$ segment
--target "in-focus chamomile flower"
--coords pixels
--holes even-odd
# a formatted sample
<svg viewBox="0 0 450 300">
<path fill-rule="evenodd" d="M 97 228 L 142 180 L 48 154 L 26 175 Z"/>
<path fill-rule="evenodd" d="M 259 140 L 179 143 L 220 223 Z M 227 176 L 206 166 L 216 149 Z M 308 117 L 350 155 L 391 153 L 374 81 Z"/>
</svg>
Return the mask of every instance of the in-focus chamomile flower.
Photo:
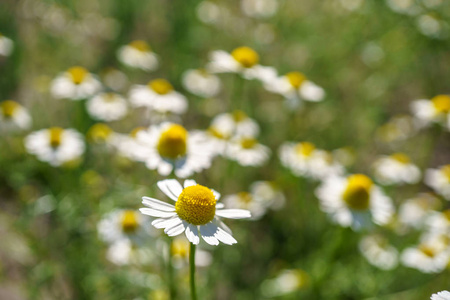
<svg viewBox="0 0 450 300">
<path fill-rule="evenodd" d="M 184 88 L 191 93 L 196 95 L 200 97 L 208 98 L 216 96 L 220 92 L 221 86 L 221 82 L 218 76 L 211 74 L 205 70 L 197 69 L 188 70 L 183 74 L 182 81 Z"/>
<path fill-rule="evenodd" d="M 382 156 L 375 162 L 373 166 L 376 179 L 382 184 L 390 185 L 393 184 L 413 184 L 419 182 L 421 175 L 420 169 L 416 165 L 412 163 L 410 159 L 406 154 L 402 153 L 396 153 L 389 156 Z"/>
<path fill-rule="evenodd" d="M 160 113 L 167 113 L 182 114 L 187 110 L 188 104 L 186 97 L 175 91 L 172 85 L 166 79 L 156 79 L 151 81 L 146 85 L 134 85 L 131 89 L 129 96 L 131 104 L 135 107 L 146 107 Z"/>
<path fill-rule="evenodd" d="M 303 100 L 314 102 L 318 102 L 323 100 L 325 96 L 325 92 L 323 88 L 320 87 L 308 79 L 303 73 L 297 72 L 290 72 L 283 76 L 277 78 L 273 80 L 266 82 L 265 87 L 267 90 L 281 95 L 287 99 L 287 103 L 288 107 L 293 108 L 297 108 L 300 104 L 302 99 Z"/>
<path fill-rule="evenodd" d="M 362 254 L 367 260 L 371 264 L 381 269 L 386 270 L 391 270 L 395 268 L 398 264 L 398 252 L 396 248 L 389 244 L 387 240 L 383 237 L 379 235 L 372 235 L 364 237 L 359 244 L 359 249 Z"/>
<path fill-rule="evenodd" d="M 118 94 L 114 93 L 101 93 L 88 100 L 86 104 L 87 110 L 88 112 L 93 118 L 104 121 L 114 121 L 122 119 L 126 115 L 128 111 L 128 107 L 127 102 L 124 97 Z"/>
<path fill-rule="evenodd" d="M 171 253 L 173 257 L 173 264 L 178 268 L 185 267 L 189 265 L 189 241 L 183 236 L 178 236 L 174 238 L 171 244 Z M 196 267 L 205 267 L 209 266 L 212 262 L 212 255 L 208 252 L 198 248 L 197 247 L 195 255 L 195 263 Z"/>
<path fill-rule="evenodd" d="M 398 215 L 398 220 L 401 226 L 410 227 L 417 229 L 421 229 L 426 221 L 429 214 L 434 211 L 438 209 L 440 205 L 440 200 L 431 194 L 424 193 L 417 196 L 413 198 L 407 200 L 400 205 Z"/>
<path fill-rule="evenodd" d="M 231 113 L 225 113 L 217 115 L 211 122 L 211 127 L 223 136 L 227 138 L 230 138 L 234 136 L 241 137 L 256 137 L 259 133 L 260 129 L 258 124 L 255 120 L 251 118 L 244 112 L 240 110 L 236 110 Z"/>
<path fill-rule="evenodd" d="M 5 100 L 0 103 L 0 131 L 4 131 L 7 132 L 11 131 L 13 132 L 19 130 L 25 130 L 30 128 L 32 121 L 31 117 L 26 109 L 21 105 L 17 102 L 10 100 Z"/>
<path fill-rule="evenodd" d="M 188 132 L 182 125 L 171 123 L 162 123 L 164 124 L 152 126 L 147 131 L 139 131 L 136 136 L 136 143 L 133 150 L 135 151 L 134 155 L 139 161 L 143 161 L 150 170 L 157 170 L 160 175 L 167 176 L 174 170 L 176 177 L 185 178 L 210 167 L 214 154 L 212 147 L 204 133 L 200 131 L 194 131 Z"/>
<path fill-rule="evenodd" d="M 258 140 L 252 137 L 238 137 L 231 140 L 227 148 L 226 149 L 225 156 L 233 160 L 237 161 L 240 165 L 245 166 L 251 166 L 255 167 L 260 166 L 267 162 L 269 158 L 271 153 L 270 149 L 266 146 L 259 143 Z"/>
<path fill-rule="evenodd" d="M 83 137 L 80 133 L 73 129 L 65 129 L 58 127 L 52 127 L 48 129 L 43 129 L 32 133 L 27 136 L 24 141 L 27 151 L 32 154 L 36 155 L 39 160 L 46 162 L 53 166 L 59 166 L 80 159 L 85 149 L 85 145 Z"/>
<path fill-rule="evenodd" d="M 270 298 L 274 297 L 278 297 L 292 293 L 302 289 L 309 285 L 310 279 L 309 275 L 304 271 L 300 269 L 286 269 L 281 271 L 280 271 L 276 277 L 272 279 L 268 279 L 264 281 L 261 286 L 261 291 L 264 296 Z"/>
<path fill-rule="evenodd" d="M 97 93 L 101 90 L 101 84 L 97 78 L 86 69 L 83 67 L 78 66 L 74 66 L 69 69 L 54 79 L 51 84 L 51 93 L 54 98 L 61 99 L 67 98 L 73 100 L 79 100 L 91 97 Z"/>
<path fill-rule="evenodd" d="M 277 74 L 276 70 L 272 67 L 263 66 L 259 65 L 259 54 L 251 48 L 243 46 L 235 49 L 230 53 L 221 50 L 213 51 L 210 55 L 210 62 L 207 66 L 207 70 L 213 73 L 239 73 L 246 79 L 257 79 L 263 82 L 269 82 L 276 78 Z"/>
<path fill-rule="evenodd" d="M 158 59 L 155 53 L 151 49 L 149 45 L 143 40 L 135 40 L 128 44 L 121 47 L 118 51 L 117 55 L 119 60 L 124 64 L 130 67 L 141 69 L 145 71 L 151 71 L 155 70 L 158 66 Z"/>
<path fill-rule="evenodd" d="M 316 189 L 316 194 L 320 201 L 321 209 L 328 214 L 334 222 L 344 227 L 351 227 L 355 230 L 370 227 L 372 222 L 378 225 L 385 225 L 390 222 L 394 211 L 394 207 L 390 198 L 385 195 L 379 187 L 375 185 L 371 179 L 365 175 L 361 174 L 355 174 L 347 177 L 329 177 Z"/>
<path fill-rule="evenodd" d="M 445 198 L 445 199 L 450 201 L 450 164 L 439 167 L 438 169 L 430 169 L 426 170 L 424 178 L 425 183 L 433 189 L 437 193 Z"/>
<path fill-rule="evenodd" d="M 160 190 L 175 202 L 175 205 L 169 204 L 153 198 L 147 197 L 143 197 L 142 203 L 148 207 L 139 209 L 143 214 L 158 218 L 151 223 L 157 228 L 164 228 L 164 232 L 170 236 L 177 236 L 184 232 L 188 240 L 195 245 L 200 243 L 200 236 L 207 243 L 211 245 L 217 245 L 221 242 L 230 245 L 237 243 L 231 234 L 230 230 L 220 219 L 220 217 L 226 218 L 237 219 L 250 218 L 251 216 L 249 211 L 238 209 L 222 209 L 223 206 L 217 202 L 220 197 L 219 193 L 204 186 L 198 184 L 193 180 L 184 180 L 184 188 L 177 180 L 170 179 L 157 182 Z"/>
<path fill-rule="evenodd" d="M 448 291 L 442 291 L 432 295 L 430 299 L 433 300 L 450 300 L 450 292 Z"/>
<path fill-rule="evenodd" d="M 244 13 L 245 14 L 250 17 L 259 18 L 267 18 L 272 16 L 276 13 L 278 8 L 278 4 L 277 0 L 241 0 L 241 8 Z"/>
<path fill-rule="evenodd" d="M 450 113 L 450 95 L 438 95 L 429 100 L 425 99 L 417 100 L 411 103 L 411 109 L 413 114 L 424 127 L 434 122 L 449 127 Z"/>
<path fill-rule="evenodd" d="M 14 46 L 13 41 L 10 39 L 0 34 L 0 56 L 8 56 L 12 53 Z"/>
<path fill-rule="evenodd" d="M 334 176 L 343 174 L 344 170 L 343 166 L 335 160 L 331 154 L 326 151 L 315 148 L 315 145 L 309 142 L 301 142 L 297 143 L 287 142 L 282 144 L 279 150 L 279 156 L 283 166 L 288 168 L 297 176 L 309 177 L 315 179 L 323 179 L 330 176 Z"/>
</svg>

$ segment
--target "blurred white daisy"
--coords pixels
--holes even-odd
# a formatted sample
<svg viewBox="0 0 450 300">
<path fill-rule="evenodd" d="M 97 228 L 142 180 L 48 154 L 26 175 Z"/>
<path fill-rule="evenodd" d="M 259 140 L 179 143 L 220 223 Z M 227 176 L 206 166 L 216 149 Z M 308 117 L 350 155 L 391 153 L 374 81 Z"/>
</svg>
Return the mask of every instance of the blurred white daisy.
<svg viewBox="0 0 450 300">
<path fill-rule="evenodd" d="M 396 153 L 389 156 L 383 156 L 376 160 L 373 166 L 376 179 L 382 184 L 388 185 L 397 184 L 414 184 L 420 181 L 421 175 L 420 169 L 416 165 L 412 163 L 410 159 L 406 154 L 402 153 Z"/>
<path fill-rule="evenodd" d="M 130 134 L 116 134 L 117 137 L 115 143 L 113 144 L 116 148 L 120 155 L 121 155 L 132 160 L 139 161 L 142 157 L 141 153 L 135 150 L 141 146 L 137 139 L 137 133 L 141 131 L 145 131 L 149 128 L 140 126 L 131 130 Z"/>
<path fill-rule="evenodd" d="M 160 113 L 168 113 L 181 114 L 187 111 L 188 103 L 186 97 L 175 91 L 172 85 L 166 79 L 156 79 L 151 81 L 146 85 L 134 85 L 130 91 L 129 96 L 131 104 L 135 107 L 146 107 Z"/>
<path fill-rule="evenodd" d="M 425 224 L 429 233 L 439 235 L 447 235 L 449 239 L 449 243 L 450 241 L 450 209 L 446 209 L 448 210 L 441 212 L 434 211 L 430 212 L 426 219 Z"/>
<path fill-rule="evenodd" d="M 367 260 L 371 264 L 378 268 L 385 270 L 391 270 L 395 268 L 398 264 L 398 257 L 399 255 L 397 249 L 388 243 L 388 241 L 383 237 L 379 235 L 371 235 L 365 237 L 360 241 L 359 245 L 359 249 L 362 254 Z"/>
<path fill-rule="evenodd" d="M 332 221 L 344 227 L 350 227 L 355 230 L 370 227 L 374 223 L 378 225 L 385 225 L 390 222 L 394 212 L 394 207 L 390 198 L 385 195 L 379 187 L 375 185 L 371 179 L 365 175 L 361 174 L 356 174 L 345 177 L 329 177 L 320 185 L 316 191 L 316 195 L 320 201 L 321 209 L 331 217 Z"/>
<path fill-rule="evenodd" d="M 296 108 L 300 106 L 302 100 L 314 102 L 318 102 L 323 100 L 325 96 L 325 92 L 324 89 L 307 79 L 307 78 L 303 73 L 297 72 L 290 72 L 283 76 L 277 78 L 273 80 L 266 82 L 265 87 L 267 90 L 281 95 L 287 99 L 286 105 L 290 108 Z"/>
<path fill-rule="evenodd" d="M 89 142 L 92 142 L 96 144 L 105 145 L 111 149 L 115 149 L 122 140 L 122 136 L 114 131 L 107 125 L 103 123 L 96 123 L 89 128 L 87 132 L 86 136 Z"/>
<path fill-rule="evenodd" d="M 245 166 L 251 166 L 255 167 L 260 166 L 266 163 L 269 158 L 271 153 L 270 149 L 266 146 L 259 143 L 257 139 L 250 137 L 238 137 L 231 140 L 226 149 L 225 156 L 233 160 L 237 161 L 240 165 Z"/>
<path fill-rule="evenodd" d="M 278 4 L 277 0 L 241 0 L 241 8 L 244 13 L 245 14 L 250 17 L 259 18 L 267 18 L 272 16 L 276 13 L 278 8 Z"/>
<path fill-rule="evenodd" d="M 177 177 L 185 178 L 210 167 L 215 152 L 211 149 L 212 145 L 208 140 L 203 132 L 199 131 L 188 132 L 183 126 L 171 123 L 162 123 L 164 124 L 152 126 L 147 131 L 139 131 L 136 136 L 136 143 L 133 150 L 135 151 L 134 156 L 140 161 L 144 161 L 148 169 L 157 170 L 160 175 L 167 176 L 173 171 Z"/>
<path fill-rule="evenodd" d="M 263 66 L 259 65 L 259 56 L 256 51 L 248 47 L 238 47 L 230 53 L 221 50 L 213 51 L 210 55 L 210 62 L 207 66 L 207 70 L 213 73 L 239 73 L 246 79 L 257 79 L 263 82 L 268 82 L 273 80 L 276 78 L 277 74 L 276 70 L 272 67 Z"/>
<path fill-rule="evenodd" d="M 61 74 L 52 81 L 50 90 L 53 97 L 59 99 L 67 98 L 73 100 L 79 100 L 91 97 L 97 93 L 102 89 L 101 84 L 94 75 L 90 73 L 87 69 L 79 66 L 76 66 L 69 69 L 65 72 Z"/>
<path fill-rule="evenodd" d="M 416 21 L 417 26 L 420 32 L 424 35 L 431 38 L 446 38 L 448 34 L 448 25 L 445 21 L 440 19 L 439 17 L 432 13 L 427 13 L 429 14 L 424 14 L 418 17 Z"/>
<path fill-rule="evenodd" d="M 147 247 L 140 247 L 128 239 L 119 239 L 108 246 L 106 253 L 106 258 L 113 263 L 119 266 L 130 265 L 130 264 L 139 265 L 143 265 L 150 264 L 156 260 L 157 258 L 154 252 L 151 248 Z"/>
<path fill-rule="evenodd" d="M 437 193 L 445 198 L 445 199 L 450 201 L 450 164 L 439 167 L 438 169 L 430 169 L 426 170 L 424 178 L 424 182 L 429 186 Z"/>
<path fill-rule="evenodd" d="M 432 295 L 430 299 L 433 300 L 450 300 L 450 292 L 448 291 L 442 291 Z"/>
<path fill-rule="evenodd" d="M 12 53 L 14 46 L 13 41 L 10 39 L 0 34 L 0 56 L 8 56 Z"/>
<path fill-rule="evenodd" d="M 224 196 L 223 201 L 225 207 L 233 207 L 250 211 L 252 220 L 257 220 L 261 218 L 265 214 L 267 210 L 267 206 L 263 202 L 259 201 L 260 199 L 255 198 L 251 193 L 247 192 L 238 192 L 240 193 Z"/>
<path fill-rule="evenodd" d="M 331 154 L 326 151 L 315 148 L 315 145 L 309 142 L 301 142 L 297 143 L 287 142 L 280 146 L 279 152 L 279 156 L 283 166 L 290 169 L 296 176 L 309 177 L 315 179 L 323 179 L 330 176 L 340 175 L 344 173 L 344 169 L 342 165 L 335 160 Z"/>
<path fill-rule="evenodd" d="M 439 208 L 440 202 L 436 197 L 430 194 L 421 194 L 413 198 L 407 200 L 400 205 L 398 215 L 398 220 L 401 226 L 409 227 L 417 229 L 422 229 L 426 220 L 428 215 L 433 211 Z"/>
<path fill-rule="evenodd" d="M 225 113 L 217 115 L 211 122 L 211 128 L 212 128 L 226 138 L 230 138 L 234 136 L 239 137 L 256 137 L 259 133 L 260 129 L 258 124 L 255 120 L 251 118 L 244 112 L 240 110 L 236 110 L 231 113 Z"/>
<path fill-rule="evenodd" d="M 285 204 L 286 200 L 284 195 L 279 187 L 276 183 L 268 181 L 254 181 L 250 186 L 250 192 L 253 196 L 258 201 L 262 203 L 266 206 L 271 209 L 276 210 L 283 208 Z"/>
<path fill-rule="evenodd" d="M 386 143 L 390 143 L 405 140 L 411 137 L 417 132 L 418 127 L 417 121 L 412 117 L 408 115 L 397 115 L 392 117 L 389 121 L 378 128 L 376 133 L 379 140 Z"/>
<path fill-rule="evenodd" d="M 13 132 L 19 130 L 28 130 L 31 126 L 32 120 L 30 115 L 27 110 L 21 105 L 17 102 L 10 100 L 5 100 L 0 103 L 0 132 L 2 131 L 9 132 Z"/>
<path fill-rule="evenodd" d="M 450 96 L 446 95 L 437 95 L 430 100 L 426 99 L 417 100 L 412 102 L 411 107 L 412 112 L 415 117 L 420 122 L 422 126 L 426 126 L 434 122 L 441 124 L 450 128 L 448 123 L 450 118 Z"/>
<path fill-rule="evenodd" d="M 205 242 L 211 245 L 217 245 L 221 242 L 230 245 L 237 243 L 228 227 L 220 220 L 220 217 L 226 218 L 237 219 L 250 218 L 251 216 L 249 211 L 238 209 L 222 209 L 222 205 L 217 203 L 220 197 L 219 193 L 204 186 L 198 184 L 193 180 L 184 180 L 184 189 L 177 180 L 172 179 L 169 179 L 158 182 L 158 186 L 165 195 L 175 201 L 175 205 L 169 204 L 153 198 L 143 197 L 142 203 L 149 208 L 141 208 L 140 210 L 143 214 L 158 218 L 151 223 L 157 228 L 164 228 L 164 232 L 170 236 L 176 236 L 184 232 L 188 240 L 195 245 L 199 244 L 201 236 Z"/>
<path fill-rule="evenodd" d="M 93 118 L 104 121 L 114 121 L 122 119 L 126 115 L 128 111 L 128 107 L 127 102 L 124 97 L 118 94 L 114 93 L 101 93 L 89 99 L 86 103 L 87 111 Z"/>
<path fill-rule="evenodd" d="M 46 162 L 53 166 L 59 166 L 80 159 L 85 150 L 85 145 L 83 136 L 80 133 L 73 129 L 65 129 L 58 127 L 53 127 L 37 131 L 30 134 L 26 137 L 24 142 L 26 148 L 29 153 L 36 155 L 39 160 Z"/>
<path fill-rule="evenodd" d="M 386 0 L 387 3 L 391 10 L 395 12 L 403 14 L 414 15 L 418 14 L 421 10 L 420 6 L 417 5 L 415 0 Z"/>
<path fill-rule="evenodd" d="M 120 61 L 124 64 L 130 67 L 141 69 L 145 71 L 151 71 L 155 70 L 158 66 L 158 59 L 155 53 L 151 49 L 149 45 L 143 40 L 135 40 L 128 44 L 123 46 L 119 49 L 117 54 Z"/>
<path fill-rule="evenodd" d="M 192 69 L 185 72 L 182 77 L 182 83 L 185 89 L 191 93 L 196 95 L 200 97 L 208 98 L 216 96 L 220 92 L 221 86 L 221 82 L 218 76 L 209 73 L 205 70 L 200 70 Z"/>
<path fill-rule="evenodd" d="M 267 279 L 262 283 L 261 287 L 261 291 L 264 296 L 270 298 L 274 297 L 278 297 L 290 294 L 302 289 L 309 285 L 310 279 L 309 275 L 304 271 L 300 269 L 285 269 L 280 271 L 276 277 L 272 279 Z"/>
<path fill-rule="evenodd" d="M 127 87 L 128 83 L 128 79 L 126 75 L 127 74 L 125 74 L 119 70 L 114 68 L 107 68 L 101 73 L 101 77 L 106 87 L 116 92 L 122 91 Z"/>
<path fill-rule="evenodd" d="M 173 239 L 171 246 L 171 253 L 173 257 L 172 263 L 178 268 L 187 267 L 189 264 L 189 247 L 190 245 L 188 240 L 183 236 L 178 236 Z M 205 267 L 209 266 L 212 262 L 212 255 L 207 251 L 197 248 L 195 255 L 195 263 L 196 267 Z"/>
</svg>

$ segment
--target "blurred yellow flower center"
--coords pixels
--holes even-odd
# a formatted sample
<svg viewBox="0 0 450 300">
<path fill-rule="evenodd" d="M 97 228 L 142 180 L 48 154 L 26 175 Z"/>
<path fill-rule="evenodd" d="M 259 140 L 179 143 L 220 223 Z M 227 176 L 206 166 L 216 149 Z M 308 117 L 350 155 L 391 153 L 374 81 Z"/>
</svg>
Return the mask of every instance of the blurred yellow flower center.
<svg viewBox="0 0 450 300">
<path fill-rule="evenodd" d="M 450 209 L 446 209 L 448 210 L 443 211 L 443 213 L 445 217 L 449 222 L 450 220 Z"/>
<path fill-rule="evenodd" d="M 88 138 L 95 142 L 102 142 L 107 140 L 113 132 L 111 128 L 105 124 L 101 123 L 98 123 L 94 125 L 89 129 L 87 134 Z"/>
<path fill-rule="evenodd" d="M 248 118 L 248 116 L 243 111 L 239 110 L 236 110 L 232 112 L 232 116 L 233 120 L 237 123 L 241 122 Z"/>
<path fill-rule="evenodd" d="M 1 107 L 2 113 L 5 118 L 11 118 L 16 110 L 19 106 L 20 105 L 16 102 L 11 100 L 6 100 L 1 103 Z"/>
<path fill-rule="evenodd" d="M 348 177 L 347 186 L 343 194 L 343 199 L 349 208 L 356 210 L 365 210 L 369 208 L 370 193 L 373 183 L 371 179 L 365 175 L 361 174 L 356 174 Z"/>
<path fill-rule="evenodd" d="M 450 113 L 450 96 L 446 95 L 438 95 L 431 99 L 431 100 L 436 110 L 440 113 Z"/>
<path fill-rule="evenodd" d="M 403 164 L 408 164 L 410 163 L 410 159 L 406 154 L 402 153 L 396 153 L 391 155 L 391 158 Z"/>
<path fill-rule="evenodd" d="M 175 207 L 177 213 L 180 218 L 186 221 L 191 224 L 196 225 L 204 225 L 208 223 L 214 219 L 216 207 L 216 200 L 212 191 L 208 188 L 197 184 L 197 185 L 188 187 L 184 189 L 178 198 Z"/>
<path fill-rule="evenodd" d="M 437 254 L 436 253 L 434 249 L 429 246 L 425 245 L 420 245 L 419 248 L 420 251 L 427 256 L 432 258 L 433 257 Z"/>
<path fill-rule="evenodd" d="M 163 79 L 156 79 L 149 82 L 148 85 L 154 92 L 160 95 L 165 95 L 173 91 L 173 87 L 167 80 Z"/>
<path fill-rule="evenodd" d="M 297 153 L 307 157 L 311 156 L 314 151 L 316 148 L 314 144 L 309 142 L 300 142 L 302 143 L 298 143 L 295 148 Z"/>
<path fill-rule="evenodd" d="M 135 233 L 139 226 L 137 216 L 135 211 L 130 210 L 126 210 L 125 212 L 124 210 L 121 220 L 121 225 L 123 232 L 128 233 L 128 234 Z"/>
<path fill-rule="evenodd" d="M 188 257 L 189 251 L 189 242 L 185 240 L 180 239 L 176 239 L 172 242 L 172 246 L 171 249 L 172 255 L 174 255 L 182 257 Z"/>
<path fill-rule="evenodd" d="M 144 41 L 142 40 L 137 40 L 133 41 L 128 45 L 134 48 L 139 51 L 143 52 L 147 52 L 151 50 L 150 46 Z"/>
<path fill-rule="evenodd" d="M 138 133 L 143 130 L 146 130 L 146 128 L 142 126 L 140 126 L 135 128 L 130 132 L 129 136 L 130 135 L 132 138 L 136 138 Z"/>
<path fill-rule="evenodd" d="M 449 183 L 450 183 L 450 164 L 443 166 L 441 169 L 442 174 L 446 177 Z"/>
<path fill-rule="evenodd" d="M 187 147 L 187 139 L 188 133 L 184 127 L 180 125 L 174 124 L 169 127 L 169 128 L 162 132 L 158 142 L 157 149 L 160 155 L 165 158 L 172 159 L 176 159 L 185 155 Z"/>
<path fill-rule="evenodd" d="M 63 134 L 64 129 L 59 127 L 53 127 L 49 129 L 49 133 L 50 145 L 51 147 L 56 148 L 60 146 L 62 137 L 62 132 Z"/>
<path fill-rule="evenodd" d="M 290 84 L 295 88 L 299 88 L 307 78 L 306 77 L 303 73 L 297 72 L 289 72 L 291 73 L 287 73 L 286 76 Z"/>
<path fill-rule="evenodd" d="M 118 99 L 117 95 L 113 93 L 106 93 L 102 95 L 104 96 L 103 99 L 104 101 L 109 103 L 117 101 Z"/>
<path fill-rule="evenodd" d="M 241 145 L 243 149 L 250 149 L 254 148 L 257 143 L 258 143 L 256 139 L 252 138 L 245 138 L 241 140 Z"/>
<path fill-rule="evenodd" d="M 251 194 L 247 192 L 239 192 L 237 195 L 239 199 L 240 202 L 244 204 L 249 204 L 251 203 L 253 199 Z"/>
<path fill-rule="evenodd" d="M 225 140 L 225 139 L 229 138 L 227 137 L 213 126 L 210 126 L 207 131 L 208 131 L 209 134 L 216 138 Z"/>
<path fill-rule="evenodd" d="M 70 75 L 73 82 L 73 83 L 77 84 L 81 84 L 84 80 L 88 74 L 88 70 L 82 67 L 76 66 L 71 68 L 68 71 L 69 75 Z"/>
<path fill-rule="evenodd" d="M 248 47 L 241 47 L 234 49 L 231 53 L 232 57 L 244 67 L 247 68 L 253 67 L 255 65 L 259 62 L 259 55 L 252 49 Z"/>
</svg>

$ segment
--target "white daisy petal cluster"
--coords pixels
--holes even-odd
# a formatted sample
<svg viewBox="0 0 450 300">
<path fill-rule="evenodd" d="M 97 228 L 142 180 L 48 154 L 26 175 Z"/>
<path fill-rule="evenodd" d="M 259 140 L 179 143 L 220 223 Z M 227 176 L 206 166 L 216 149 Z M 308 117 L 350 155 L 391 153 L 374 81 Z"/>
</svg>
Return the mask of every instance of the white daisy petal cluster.
<svg viewBox="0 0 450 300">
<path fill-rule="evenodd" d="M 114 93 L 101 93 L 89 99 L 86 103 L 86 107 L 89 114 L 95 119 L 103 121 L 114 121 L 119 120 L 126 116 L 128 110 L 128 106 L 127 102 L 124 97 L 118 94 Z"/>
<path fill-rule="evenodd" d="M 159 64 L 156 54 L 152 51 L 150 47 L 145 41 L 141 40 L 135 40 L 128 44 L 123 46 L 118 50 L 117 55 L 120 62 L 127 66 L 134 68 L 140 69 L 146 71 L 153 71 L 157 69 Z"/>
<path fill-rule="evenodd" d="M 39 160 L 46 162 L 55 167 L 80 159 L 85 150 L 85 145 L 83 136 L 80 133 L 73 129 L 65 129 L 58 127 L 51 127 L 53 128 L 39 130 L 28 135 L 25 139 L 24 143 L 27 150 L 31 154 L 36 155 Z"/>
<path fill-rule="evenodd" d="M 12 40 L 0 34 L 0 56 L 8 56 L 12 53 L 14 46 L 14 44 Z"/>
<path fill-rule="evenodd" d="M 392 143 L 406 140 L 416 134 L 420 126 L 417 120 L 411 116 L 407 115 L 396 115 L 390 119 L 387 123 L 378 128 L 377 133 L 377 138 L 381 141 L 385 143 Z"/>
<path fill-rule="evenodd" d="M 433 300 L 450 300 L 450 292 L 448 291 L 442 291 L 432 295 L 430 299 Z"/>
<path fill-rule="evenodd" d="M 433 189 L 437 193 L 443 197 L 450 202 L 450 164 L 439 167 L 438 169 L 430 169 L 426 170 L 424 179 L 425 183 Z"/>
<path fill-rule="evenodd" d="M 412 112 L 415 118 L 419 121 L 422 126 L 428 126 L 433 123 L 437 123 L 443 126 L 448 130 L 450 130 L 450 95 L 438 95 L 430 99 L 426 99 L 416 100 L 412 102 L 411 107 Z"/>
<path fill-rule="evenodd" d="M 177 236 L 184 233 L 189 241 L 195 245 L 200 244 L 200 237 L 207 243 L 211 245 L 217 245 L 221 242 L 230 245 L 237 243 L 232 235 L 230 230 L 219 218 L 243 219 L 252 217 L 249 211 L 238 209 L 222 209 L 217 202 L 221 195 L 213 190 L 198 184 L 193 180 L 185 180 L 183 187 L 176 179 L 169 179 L 158 182 L 158 186 L 162 192 L 175 202 L 175 205 L 170 204 L 150 197 L 143 197 L 142 203 L 147 207 L 140 209 L 141 213 L 156 218 L 151 224 L 155 227 L 161 229 L 169 236 Z"/>
<path fill-rule="evenodd" d="M 277 0 L 241 0 L 241 9 L 246 16 L 257 18 L 268 18 L 272 16 L 276 13 L 278 8 L 278 4 Z"/>
<path fill-rule="evenodd" d="M 424 193 L 417 196 L 413 198 L 407 200 L 400 205 L 398 213 L 398 220 L 401 226 L 408 228 L 413 228 L 417 230 L 423 229 L 425 223 L 429 214 L 438 209 L 440 204 L 439 199 L 432 195 Z"/>
<path fill-rule="evenodd" d="M 30 128 L 32 123 L 31 117 L 26 108 L 25 108 L 17 102 L 10 100 L 5 100 L 0 103 L 0 132 L 12 132 L 26 130 Z"/>
<path fill-rule="evenodd" d="M 92 74 L 86 69 L 82 67 L 78 66 L 74 66 L 69 69 L 65 72 L 61 74 L 52 81 L 50 89 L 52 96 L 57 99 L 63 99 L 80 100 L 88 98 L 93 96 L 101 90 L 102 88 L 100 81 Z"/>
<path fill-rule="evenodd" d="M 278 297 L 290 294 L 295 292 L 303 288 L 309 284 L 310 280 L 309 275 L 304 271 L 300 269 L 284 269 L 279 272 L 276 277 L 272 279 L 268 279 L 263 282 L 261 286 L 261 291 L 264 296 L 268 298 Z"/>
<path fill-rule="evenodd" d="M 373 166 L 376 179 L 381 183 L 385 185 L 402 184 L 413 184 L 418 183 L 421 178 L 421 172 L 419 168 L 411 162 L 411 160 L 406 154 L 402 153 L 396 153 L 389 156 L 383 156 L 374 162 Z"/>
<path fill-rule="evenodd" d="M 195 69 L 190 69 L 185 72 L 182 77 L 182 83 L 185 89 L 191 93 L 200 97 L 206 98 L 210 98 L 216 96 L 220 92 L 222 84 L 218 76 L 211 74 L 205 70 Z"/>
<path fill-rule="evenodd" d="M 360 241 L 359 245 L 359 249 L 362 254 L 367 260 L 371 264 L 378 268 L 385 270 L 391 270 L 395 268 L 398 264 L 398 252 L 396 248 L 389 244 L 387 240 L 383 237 L 379 235 L 370 235 L 365 237 Z"/>
</svg>

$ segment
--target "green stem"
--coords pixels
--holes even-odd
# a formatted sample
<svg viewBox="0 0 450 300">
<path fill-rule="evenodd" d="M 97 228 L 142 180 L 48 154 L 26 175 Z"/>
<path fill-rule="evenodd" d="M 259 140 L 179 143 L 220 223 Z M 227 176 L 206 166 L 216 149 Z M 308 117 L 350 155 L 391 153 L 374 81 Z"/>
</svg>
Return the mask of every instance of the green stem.
<svg viewBox="0 0 450 300">
<path fill-rule="evenodd" d="M 190 268 L 190 284 L 191 296 L 191 300 L 197 300 L 196 288 L 195 281 L 195 254 L 196 246 L 192 243 L 190 243 L 190 252 L 189 256 Z"/>
<path fill-rule="evenodd" d="M 168 250 L 169 248 L 168 255 L 168 272 L 169 290 L 170 298 L 171 300 L 175 300 L 177 297 L 177 293 L 175 285 L 173 268 L 172 261 L 172 239 L 170 239 L 169 245 Z"/>
</svg>

